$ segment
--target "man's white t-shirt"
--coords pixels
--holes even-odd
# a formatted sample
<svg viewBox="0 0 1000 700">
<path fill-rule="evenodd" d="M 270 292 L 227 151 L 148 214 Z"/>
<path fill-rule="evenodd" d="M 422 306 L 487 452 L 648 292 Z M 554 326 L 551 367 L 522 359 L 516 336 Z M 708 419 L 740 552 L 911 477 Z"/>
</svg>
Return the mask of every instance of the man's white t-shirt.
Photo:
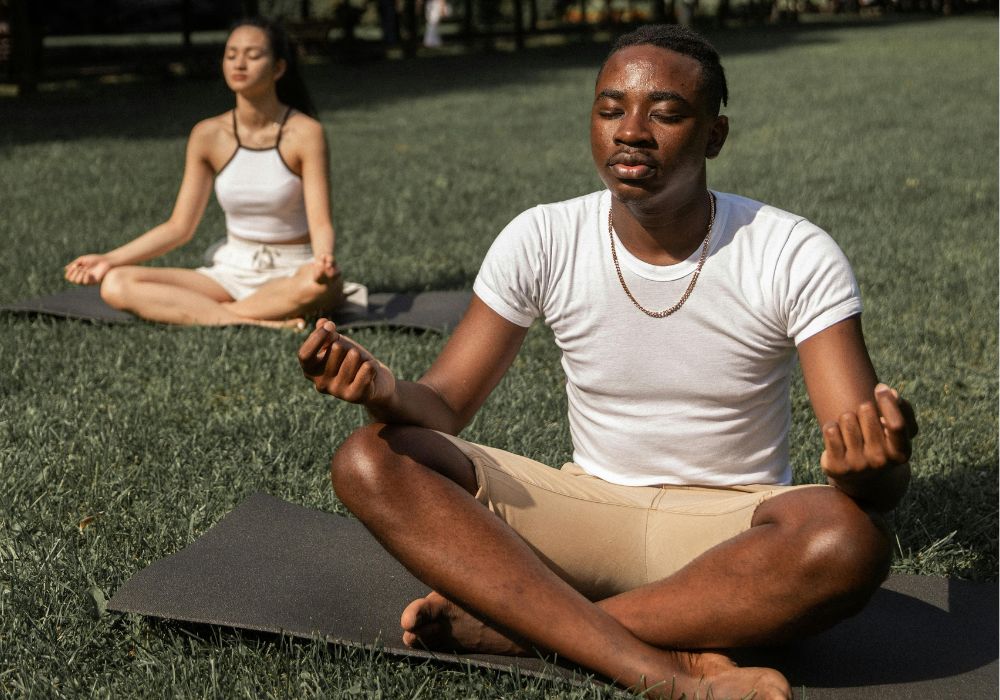
<svg viewBox="0 0 1000 700">
<path fill-rule="evenodd" d="M 716 192 L 717 210 L 708 255 L 694 291 L 680 310 L 666 318 L 652 318 L 635 308 L 622 289 L 612 262 L 608 228 L 611 193 L 603 191 L 563 202 L 534 207 L 515 218 L 496 239 L 486 257 L 473 287 L 477 296 L 502 317 L 525 328 L 540 316 L 552 329 L 562 353 L 575 462 L 587 472 L 611 482 L 628 485 L 682 484 L 715 486 L 790 483 L 788 436 L 790 424 L 789 378 L 797 344 L 833 324 L 861 312 L 860 292 L 846 257 L 829 235 L 803 218 L 742 197 Z M 653 266 L 631 255 L 616 237 L 616 250 L 627 285 L 643 307 L 660 310 L 674 305 L 687 288 L 701 252 L 700 246 L 688 260 L 669 266 Z"/>
</svg>

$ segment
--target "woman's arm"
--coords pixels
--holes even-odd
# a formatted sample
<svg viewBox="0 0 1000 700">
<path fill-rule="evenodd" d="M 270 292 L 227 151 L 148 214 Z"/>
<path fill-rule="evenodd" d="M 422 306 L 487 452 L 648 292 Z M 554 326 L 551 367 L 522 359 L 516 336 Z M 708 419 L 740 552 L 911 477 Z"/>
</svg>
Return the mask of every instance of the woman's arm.
<svg viewBox="0 0 1000 700">
<path fill-rule="evenodd" d="M 106 272 L 113 267 L 141 262 L 157 257 L 185 243 L 191 239 L 204 212 L 210 197 L 214 174 L 209 157 L 212 142 L 216 132 L 210 119 L 199 124 L 193 129 L 187 145 L 184 174 L 172 214 L 167 221 L 153 228 L 126 244 L 100 255 L 83 255 L 66 266 L 66 279 L 77 284 L 95 284 L 100 282 Z"/>
<path fill-rule="evenodd" d="M 296 121 L 292 144 L 295 149 L 300 164 L 306 213 L 314 258 L 315 280 L 319 282 L 334 276 L 336 267 L 335 256 L 335 233 L 332 223 L 329 184 L 329 168 L 328 147 L 320 122 L 300 114 L 293 117 Z"/>
</svg>

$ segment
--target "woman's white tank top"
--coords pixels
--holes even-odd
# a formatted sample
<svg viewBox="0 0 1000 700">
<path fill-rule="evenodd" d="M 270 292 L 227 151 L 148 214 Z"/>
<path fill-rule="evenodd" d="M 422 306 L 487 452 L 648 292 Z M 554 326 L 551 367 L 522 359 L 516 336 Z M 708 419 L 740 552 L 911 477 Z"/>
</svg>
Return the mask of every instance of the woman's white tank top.
<svg viewBox="0 0 1000 700">
<path fill-rule="evenodd" d="M 275 146 L 265 149 L 252 149 L 241 144 L 238 134 L 235 109 L 233 113 L 233 128 L 237 143 L 237 150 L 216 176 L 214 186 L 217 199 L 224 212 L 228 231 L 239 238 L 264 243 L 277 243 L 300 237 L 309 232 L 301 177 L 292 172 L 280 155 L 279 146 L 284 125 L 291 111 L 290 107 L 281 123 Z"/>
</svg>

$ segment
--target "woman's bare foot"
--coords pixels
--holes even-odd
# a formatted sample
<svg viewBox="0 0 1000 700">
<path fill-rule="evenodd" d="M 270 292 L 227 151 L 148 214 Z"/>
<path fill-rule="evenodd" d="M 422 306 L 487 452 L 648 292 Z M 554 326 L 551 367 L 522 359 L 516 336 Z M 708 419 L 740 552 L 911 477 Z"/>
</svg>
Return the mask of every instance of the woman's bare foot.
<svg viewBox="0 0 1000 700">
<path fill-rule="evenodd" d="M 219 321 L 223 325 L 254 325 L 269 328 L 302 331 L 306 329 L 308 325 L 303 317 L 299 316 L 288 318 L 259 318 L 241 311 L 240 302 L 236 301 L 220 303 L 231 320 Z"/>
<path fill-rule="evenodd" d="M 422 646 L 432 650 L 510 655 L 527 655 L 527 649 L 497 629 L 473 616 L 439 594 L 433 591 L 426 596 L 412 601 L 403 611 L 400 622 L 403 632 L 403 643 L 411 647 Z"/>
<path fill-rule="evenodd" d="M 306 321 L 302 318 L 290 318 L 292 319 L 274 320 L 254 320 L 256 324 L 265 327 L 298 331 L 304 331 L 307 326 Z"/>
<path fill-rule="evenodd" d="M 247 319 L 243 322 L 248 325 L 255 325 L 267 328 L 281 329 L 297 331 L 304 331 L 307 325 L 304 319 L 300 318 L 293 318 L 289 319 L 277 320 L 253 319 Z"/>
</svg>

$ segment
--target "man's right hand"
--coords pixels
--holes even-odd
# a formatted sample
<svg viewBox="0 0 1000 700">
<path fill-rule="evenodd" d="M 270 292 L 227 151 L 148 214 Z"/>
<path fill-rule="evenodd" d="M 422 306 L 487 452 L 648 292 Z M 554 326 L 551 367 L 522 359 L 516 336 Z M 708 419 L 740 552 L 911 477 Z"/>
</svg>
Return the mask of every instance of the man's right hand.
<svg viewBox="0 0 1000 700">
<path fill-rule="evenodd" d="M 304 373 L 318 391 L 352 403 L 360 403 L 371 409 L 388 407 L 396 391 L 396 381 L 392 372 L 361 345 L 337 332 L 335 325 L 327 319 L 319 319 L 314 330 L 301 346 L 298 352 L 298 359 Z"/>
<path fill-rule="evenodd" d="M 89 254 L 78 257 L 64 268 L 64 278 L 75 284 L 84 285 L 90 285 L 99 284 L 112 266 L 105 255 Z"/>
</svg>

